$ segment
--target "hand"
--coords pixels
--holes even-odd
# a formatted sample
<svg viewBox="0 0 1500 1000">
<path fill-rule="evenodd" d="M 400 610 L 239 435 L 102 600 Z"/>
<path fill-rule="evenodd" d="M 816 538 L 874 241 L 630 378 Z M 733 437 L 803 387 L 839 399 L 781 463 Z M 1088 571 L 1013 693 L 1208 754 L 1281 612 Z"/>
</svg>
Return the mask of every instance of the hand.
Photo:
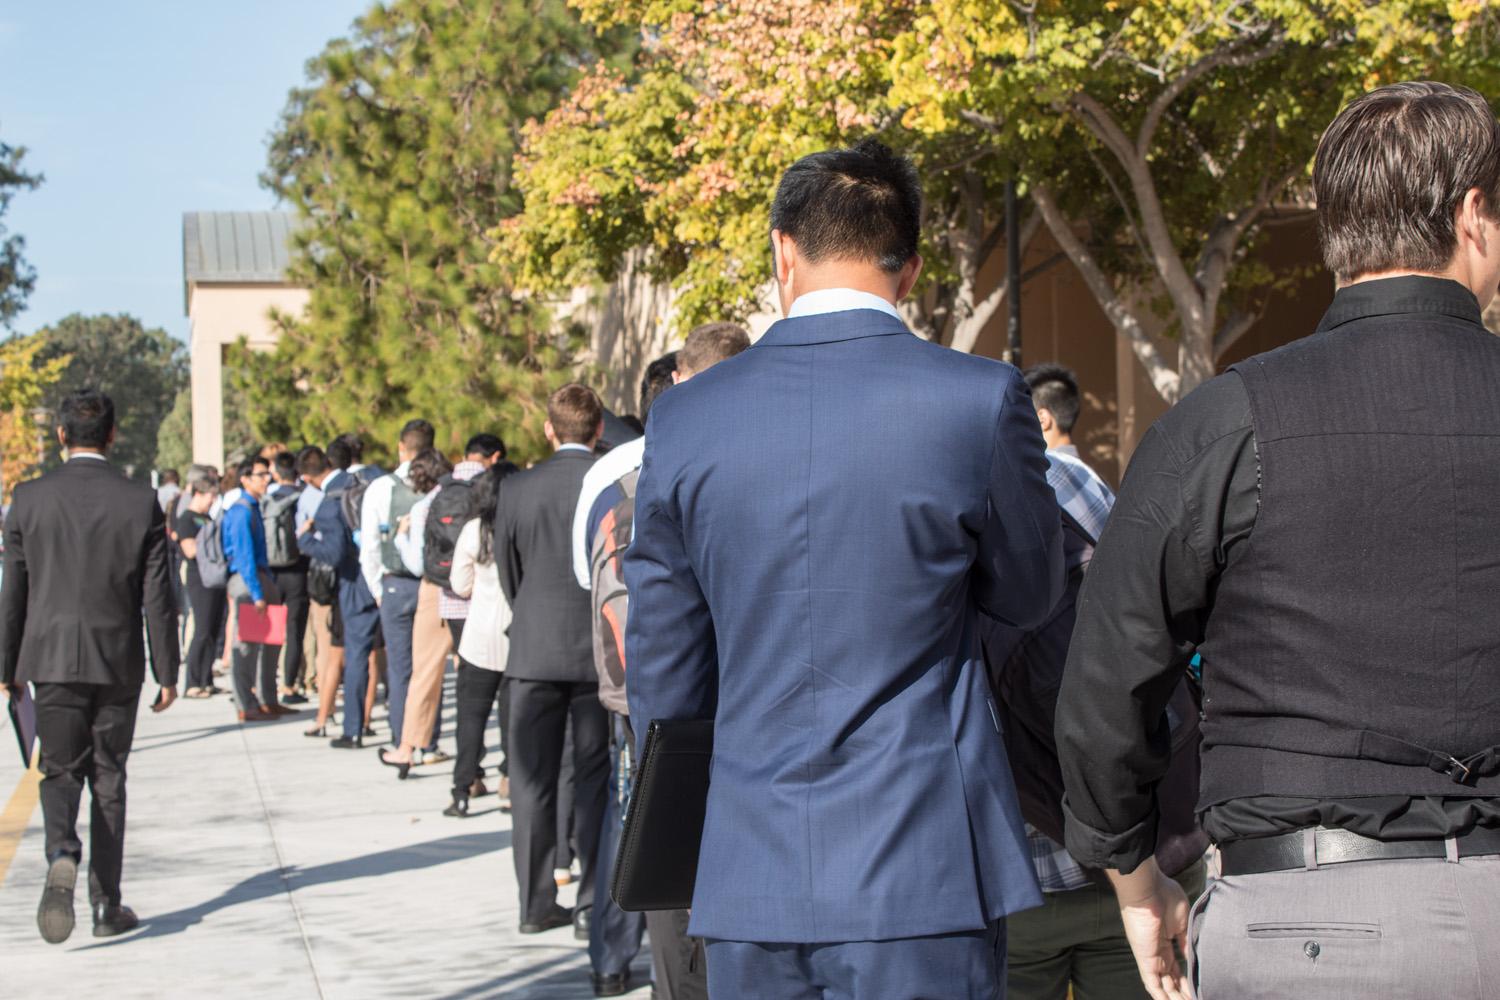
<svg viewBox="0 0 1500 1000">
<path fill-rule="evenodd" d="M 164 711 L 174 703 L 177 698 L 177 687 L 174 685 L 161 688 L 157 701 L 151 706 L 151 710 L 156 713 Z"/>
<path fill-rule="evenodd" d="M 1 682 L 0 683 L 0 694 L 5 694 L 7 698 L 12 697 L 11 685 Z"/>
<path fill-rule="evenodd" d="M 257 611 L 263 612 L 267 609 L 268 603 L 266 599 L 262 598 L 254 601 L 254 606 Z"/>
<path fill-rule="evenodd" d="M 298 538 L 309 532 L 313 529 L 314 521 L 309 519 L 302 522 L 302 523 L 298 528 L 296 534 Z"/>
<path fill-rule="evenodd" d="M 1123 925 L 1145 988 L 1153 1000 L 1192 1000 L 1191 988 L 1179 965 L 1179 954 L 1186 955 L 1189 906 L 1183 889 L 1173 880 L 1161 872 L 1153 857 L 1127 876 L 1111 871 L 1109 876 L 1116 889 Z"/>
<path fill-rule="evenodd" d="M 397 527 L 397 534 L 407 534 L 410 528 L 411 516 L 408 514 L 403 516 L 398 520 Z"/>
</svg>

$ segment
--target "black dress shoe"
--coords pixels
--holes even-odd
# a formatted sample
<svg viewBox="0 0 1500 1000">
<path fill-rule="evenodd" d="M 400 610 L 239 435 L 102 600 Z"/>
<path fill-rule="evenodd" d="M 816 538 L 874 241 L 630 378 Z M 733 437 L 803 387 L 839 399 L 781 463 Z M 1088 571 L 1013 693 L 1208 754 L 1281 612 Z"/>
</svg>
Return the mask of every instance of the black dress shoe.
<svg viewBox="0 0 1500 1000">
<path fill-rule="evenodd" d="M 628 973 L 610 974 L 603 974 L 591 973 L 591 983 L 595 997 L 619 996 L 625 994 L 628 989 Z"/>
<path fill-rule="evenodd" d="M 444 809 L 443 815 L 448 817 L 465 818 L 469 815 L 469 802 L 468 798 L 462 798 L 455 796 L 450 806 Z"/>
<path fill-rule="evenodd" d="M 574 933 L 575 939 L 585 941 L 589 940 L 592 914 L 591 907 L 575 908 L 573 915 Z"/>
<path fill-rule="evenodd" d="M 567 926 L 573 922 L 572 910 L 554 904 L 551 912 L 539 921 L 521 921 L 519 928 L 520 934 L 535 934 L 562 927 Z"/>
<path fill-rule="evenodd" d="M 330 747 L 338 749 L 349 749 L 362 748 L 363 744 L 362 737 L 357 737 L 340 736 L 330 740 Z"/>
<path fill-rule="evenodd" d="M 59 944 L 67 940 L 75 926 L 74 899 L 78 862 L 70 856 L 56 858 L 49 866 L 37 917 L 38 927 L 43 939 L 49 944 Z"/>
<path fill-rule="evenodd" d="M 139 919 L 130 907 L 100 903 L 95 905 L 93 909 L 94 928 L 93 935 L 97 938 L 112 937 L 135 929 L 139 924 Z"/>
</svg>

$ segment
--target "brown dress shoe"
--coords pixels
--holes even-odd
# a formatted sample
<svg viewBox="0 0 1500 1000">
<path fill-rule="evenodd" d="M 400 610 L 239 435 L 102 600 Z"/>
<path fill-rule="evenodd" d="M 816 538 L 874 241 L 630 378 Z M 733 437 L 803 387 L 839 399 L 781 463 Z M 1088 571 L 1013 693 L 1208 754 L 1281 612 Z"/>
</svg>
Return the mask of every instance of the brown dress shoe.
<svg viewBox="0 0 1500 1000">
<path fill-rule="evenodd" d="M 277 717 L 297 714 L 299 710 L 280 704 L 262 706 L 262 711 L 267 713 L 272 717 Z"/>
<path fill-rule="evenodd" d="M 239 722 L 246 723 L 264 721 L 274 718 L 274 715 L 268 713 L 262 708 L 258 708 L 250 712 L 242 711 L 237 712 L 237 718 Z"/>
</svg>

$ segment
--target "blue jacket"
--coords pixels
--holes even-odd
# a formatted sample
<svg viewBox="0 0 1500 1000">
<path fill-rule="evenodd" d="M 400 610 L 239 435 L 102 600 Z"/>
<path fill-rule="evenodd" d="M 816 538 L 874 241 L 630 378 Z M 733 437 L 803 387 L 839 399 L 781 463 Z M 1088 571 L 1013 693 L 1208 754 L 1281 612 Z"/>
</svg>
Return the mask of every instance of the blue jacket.
<svg viewBox="0 0 1500 1000">
<path fill-rule="evenodd" d="M 359 568 L 358 550 L 344 521 L 341 509 L 341 494 L 344 487 L 353 485 L 353 478 L 348 472 L 338 471 L 323 482 L 324 497 L 315 510 L 312 529 L 298 539 L 298 548 L 302 554 L 334 567 L 341 591 L 341 608 L 346 608 L 346 598 L 352 607 L 362 608 L 374 604 Z"/>
<path fill-rule="evenodd" d="M 976 616 L 981 611 L 1021 628 L 1039 624 L 1063 592 L 1060 519 L 1030 395 L 1015 368 L 923 342 L 892 316 L 868 309 L 779 321 L 753 348 L 668 391 L 653 407 L 625 576 L 630 595 L 626 687 L 637 734 L 653 719 L 715 718 L 712 780 L 691 920 L 692 934 L 739 941 L 808 943 L 891 939 L 971 930 L 1040 902 L 1008 763 L 977 645 Z"/>
<path fill-rule="evenodd" d="M 245 583 L 252 600 L 259 601 L 264 597 L 258 572 L 268 566 L 264 528 L 258 501 L 247 492 L 243 493 L 224 514 L 221 526 L 222 541 L 230 572 L 239 575 Z"/>
</svg>

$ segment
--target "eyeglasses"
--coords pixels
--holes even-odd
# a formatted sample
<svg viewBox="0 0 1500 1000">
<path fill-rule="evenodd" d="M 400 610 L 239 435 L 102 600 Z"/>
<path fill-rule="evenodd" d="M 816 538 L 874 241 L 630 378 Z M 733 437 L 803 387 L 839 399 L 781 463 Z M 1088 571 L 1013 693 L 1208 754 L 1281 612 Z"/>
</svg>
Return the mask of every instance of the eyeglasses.
<svg viewBox="0 0 1500 1000">
<path fill-rule="evenodd" d="M 246 474 L 243 478 L 248 479 L 269 478 L 272 474 L 268 471 L 262 471 L 258 472 L 253 472 Z"/>
</svg>

